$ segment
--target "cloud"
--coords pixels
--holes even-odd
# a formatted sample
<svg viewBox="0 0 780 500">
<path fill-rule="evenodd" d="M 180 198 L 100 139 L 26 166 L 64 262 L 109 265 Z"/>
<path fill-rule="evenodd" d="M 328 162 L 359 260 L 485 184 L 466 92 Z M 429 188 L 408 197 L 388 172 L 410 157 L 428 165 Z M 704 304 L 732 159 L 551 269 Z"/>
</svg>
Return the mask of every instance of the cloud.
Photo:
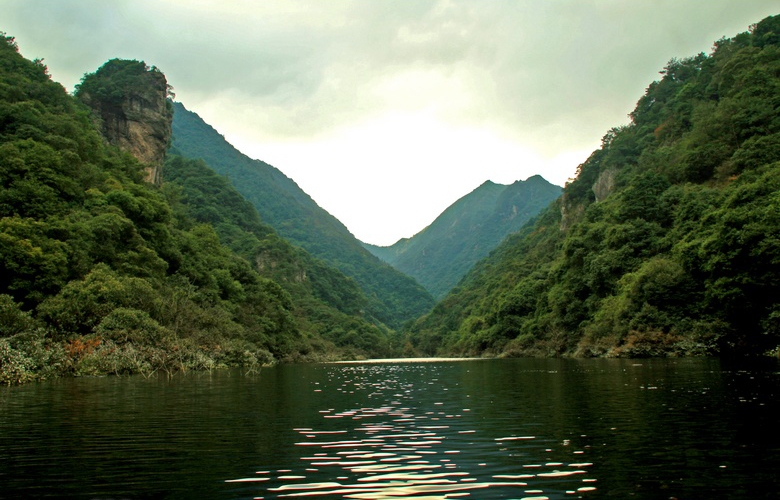
<svg viewBox="0 0 780 500">
<path fill-rule="evenodd" d="M 281 139 L 321 133 L 386 112 L 435 109 L 440 120 L 456 124 L 481 123 L 519 138 L 530 137 L 547 156 L 559 151 L 562 140 L 540 141 L 551 129 L 577 142 L 591 140 L 591 122 L 604 129 L 618 115 L 624 120 L 639 95 L 668 59 L 707 49 L 712 41 L 758 20 L 753 11 L 768 11 L 772 2 L 687 2 L 660 0 L 644 2 L 496 0 L 488 2 L 458 0 L 328 1 L 311 0 L 256 2 L 247 0 L 219 1 L 74 1 L 8 0 L 13 24 L 25 24 L 25 42 L 45 49 L 53 73 L 66 64 L 65 85 L 72 85 L 85 71 L 91 71 L 111 57 L 141 58 L 165 71 L 181 99 L 194 108 L 217 99 L 230 117 L 247 105 L 256 109 L 243 125 L 260 128 L 265 136 Z M 723 32 L 724 19 L 729 19 L 730 31 Z"/>
<path fill-rule="evenodd" d="M 113 0 L 4 0 L 2 29 L 15 36 L 26 57 L 44 57 L 54 78 L 70 88 L 84 75 L 114 57 L 142 59 L 165 72 L 180 101 L 197 112 L 246 153 L 267 160 L 293 177 L 319 202 L 352 227 L 372 225 L 354 218 L 373 200 L 404 198 L 407 204 L 428 202 L 449 203 L 486 179 L 511 181 L 510 167 L 518 180 L 534 169 L 554 182 L 564 183 L 609 128 L 625 123 L 636 101 L 669 59 L 708 52 L 714 40 L 746 30 L 748 25 L 776 12 L 776 0 L 649 0 L 641 2 L 618 0 L 327 0 L 228 0 Z M 447 205 L 403 215 L 383 207 L 372 216 L 388 227 L 400 219 L 417 230 Z M 389 182 L 387 167 L 417 182 Z M 317 175 L 326 169 L 338 183 Z M 393 196 L 379 192 L 395 184 Z M 401 150 L 417 152 L 403 158 Z M 414 192 L 409 186 L 427 185 Z"/>
</svg>

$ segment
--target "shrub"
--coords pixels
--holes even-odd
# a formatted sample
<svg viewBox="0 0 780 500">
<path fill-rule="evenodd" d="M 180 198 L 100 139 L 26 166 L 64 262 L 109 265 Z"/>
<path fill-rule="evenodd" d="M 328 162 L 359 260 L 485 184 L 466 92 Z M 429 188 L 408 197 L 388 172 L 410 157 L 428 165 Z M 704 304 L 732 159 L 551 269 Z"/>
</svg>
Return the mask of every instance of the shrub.
<svg viewBox="0 0 780 500">
<path fill-rule="evenodd" d="M 61 375 L 70 371 L 71 363 L 63 345 L 49 340 L 44 329 L 38 329 L 1 339 L 0 340 L 0 384 L 12 385 Z"/>
<path fill-rule="evenodd" d="M 99 264 L 82 280 L 69 282 L 57 295 L 46 300 L 38 308 L 41 317 L 56 328 L 61 333 L 90 333 L 107 316 L 118 307 L 134 307 L 146 310 L 152 310 L 156 295 L 150 283 L 144 279 L 121 276 L 104 264 Z"/>
<path fill-rule="evenodd" d="M 153 319 L 143 310 L 119 307 L 115 309 L 106 316 L 102 320 L 95 329 L 95 333 L 104 339 L 113 341 L 118 344 L 131 343 L 153 346 L 159 345 L 172 334 Z"/>
<path fill-rule="evenodd" d="M 37 324 L 28 311 L 23 311 L 10 295 L 4 294 L 0 294 L 0 337 L 7 337 L 15 335 L 22 332 L 32 330 Z"/>
</svg>

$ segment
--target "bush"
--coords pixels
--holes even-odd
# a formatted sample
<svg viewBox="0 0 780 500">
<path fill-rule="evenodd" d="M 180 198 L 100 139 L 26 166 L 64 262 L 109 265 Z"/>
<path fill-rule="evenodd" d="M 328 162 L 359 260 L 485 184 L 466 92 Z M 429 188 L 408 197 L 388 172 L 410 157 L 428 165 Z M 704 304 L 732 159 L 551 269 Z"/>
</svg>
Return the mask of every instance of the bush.
<svg viewBox="0 0 780 500">
<path fill-rule="evenodd" d="M 149 282 L 143 279 L 121 276 L 104 264 L 99 264 L 82 280 L 69 282 L 57 295 L 46 300 L 38 308 L 39 316 L 57 329 L 61 334 L 74 333 L 89 334 L 107 316 L 117 308 L 130 307 L 151 311 L 157 295 Z"/>
<path fill-rule="evenodd" d="M 103 339 L 112 341 L 118 344 L 132 343 L 140 345 L 158 346 L 166 339 L 172 336 L 171 332 L 162 326 L 145 312 L 137 309 L 125 308 L 120 307 L 105 316 L 95 329 L 95 333 Z"/>
<path fill-rule="evenodd" d="M 257 368 L 263 365 L 267 365 L 272 363 L 274 359 L 269 351 L 259 348 L 254 344 L 241 340 L 229 340 L 222 346 L 219 359 L 225 366 L 238 366 L 250 368 Z"/>
<path fill-rule="evenodd" d="M 22 332 L 31 330 L 36 326 L 36 322 L 32 317 L 29 312 L 23 311 L 10 295 L 4 294 L 0 294 L 0 337 L 7 337 L 15 335 Z"/>
<path fill-rule="evenodd" d="M 20 384 L 35 379 L 34 370 L 34 364 L 31 358 L 24 352 L 14 348 L 10 344 L 8 340 L 4 339 L 0 339 L 0 383 L 8 385 Z"/>
<path fill-rule="evenodd" d="M 71 364 L 63 345 L 51 342 L 42 328 L 19 334 L 0 340 L 0 384 L 12 385 L 61 375 L 70 371 Z"/>
</svg>

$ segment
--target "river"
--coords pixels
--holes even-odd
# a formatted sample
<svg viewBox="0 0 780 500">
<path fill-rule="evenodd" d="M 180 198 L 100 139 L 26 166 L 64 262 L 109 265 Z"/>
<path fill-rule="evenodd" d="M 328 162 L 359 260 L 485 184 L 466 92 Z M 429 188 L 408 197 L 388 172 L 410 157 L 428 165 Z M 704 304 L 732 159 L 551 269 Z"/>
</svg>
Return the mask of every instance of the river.
<svg viewBox="0 0 780 500">
<path fill-rule="evenodd" d="M 518 359 L 281 365 L 250 374 L 233 371 L 180 374 L 171 377 L 120 377 L 65 379 L 0 389 L 0 498 L 205 499 L 347 498 L 351 499 L 538 498 L 680 498 L 778 498 L 780 486 L 780 369 L 775 359 L 733 364 L 716 359 L 580 360 L 570 359 Z"/>
</svg>

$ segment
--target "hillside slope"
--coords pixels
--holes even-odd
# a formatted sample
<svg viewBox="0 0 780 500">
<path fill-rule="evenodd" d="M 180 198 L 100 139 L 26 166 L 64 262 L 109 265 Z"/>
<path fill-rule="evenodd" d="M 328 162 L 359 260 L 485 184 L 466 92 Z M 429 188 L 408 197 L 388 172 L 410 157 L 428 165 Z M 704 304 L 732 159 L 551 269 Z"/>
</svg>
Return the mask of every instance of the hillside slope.
<svg viewBox="0 0 780 500">
<path fill-rule="evenodd" d="M 368 298 L 367 313 L 388 325 L 395 327 L 428 311 L 434 302 L 429 293 L 411 278 L 394 269 L 367 251 L 343 224 L 320 207 L 290 179 L 277 169 L 259 160 L 252 160 L 234 148 L 216 131 L 196 114 L 189 111 L 180 103 L 174 103 L 173 147 L 187 157 L 202 159 L 219 174 L 228 176 L 241 194 L 255 206 L 262 219 L 286 238 L 355 280 Z"/>
<path fill-rule="evenodd" d="M 403 239 L 388 248 L 364 244 L 370 251 L 399 270 L 413 277 L 437 298 L 443 297 L 477 261 L 484 257 L 492 250 L 509 234 L 518 230 L 561 194 L 562 188 L 551 184 L 538 175 L 523 181 L 518 181 L 510 185 L 502 185 L 488 181 L 450 206 L 425 229 L 411 238 Z"/>
<path fill-rule="evenodd" d="M 157 186 L 156 156 L 150 164 L 138 160 L 132 139 L 116 145 L 102 134 L 94 109 L 106 109 L 100 93 L 119 102 L 104 103 L 123 113 L 123 100 L 135 100 L 150 93 L 147 83 L 166 93 L 165 75 L 141 61 L 113 60 L 85 77 L 74 98 L 50 78 L 44 64 L 23 59 L 12 37 L 0 36 L 0 285 L 0 384 L 11 384 L 60 375 L 88 375 L 166 372 L 239 365 L 252 369 L 274 360 L 306 357 L 383 355 L 388 331 L 367 321 L 362 310 L 366 301 L 355 283 L 283 240 L 261 223 L 254 209 L 222 180 L 198 161 L 169 158 L 170 183 Z M 137 125 L 119 129 L 165 146 L 170 116 L 165 105 L 156 113 L 132 116 Z M 84 104 L 82 91 L 88 92 L 90 108 Z M 87 91 L 99 80 L 100 92 Z M 120 67 L 121 81 L 110 77 Z"/>
<path fill-rule="evenodd" d="M 765 19 L 737 37 L 716 41 L 712 54 L 670 60 L 660 80 L 652 83 L 631 114 L 631 124 L 609 130 L 599 148 L 581 165 L 576 179 L 565 188 L 563 196 L 540 215 L 536 223 L 511 236 L 471 272 L 430 314 L 416 322 L 408 334 L 414 346 L 426 353 L 611 356 L 761 353 L 780 350 L 780 121 L 780 15 Z"/>
<path fill-rule="evenodd" d="M 213 227 L 221 242 L 239 256 L 247 260 L 260 275 L 277 283 L 290 297 L 290 313 L 298 330 L 306 340 L 305 355 L 321 358 L 329 356 L 347 358 L 358 356 L 388 356 L 388 332 L 386 327 L 373 318 L 363 316 L 367 300 L 356 283 L 328 265 L 280 237 L 273 228 L 262 222 L 253 205 L 243 198 L 226 178 L 219 176 L 201 160 L 191 160 L 178 155 L 174 152 L 167 157 L 163 171 L 164 186 L 181 226 L 187 229 L 196 224 L 207 224 Z"/>
</svg>

